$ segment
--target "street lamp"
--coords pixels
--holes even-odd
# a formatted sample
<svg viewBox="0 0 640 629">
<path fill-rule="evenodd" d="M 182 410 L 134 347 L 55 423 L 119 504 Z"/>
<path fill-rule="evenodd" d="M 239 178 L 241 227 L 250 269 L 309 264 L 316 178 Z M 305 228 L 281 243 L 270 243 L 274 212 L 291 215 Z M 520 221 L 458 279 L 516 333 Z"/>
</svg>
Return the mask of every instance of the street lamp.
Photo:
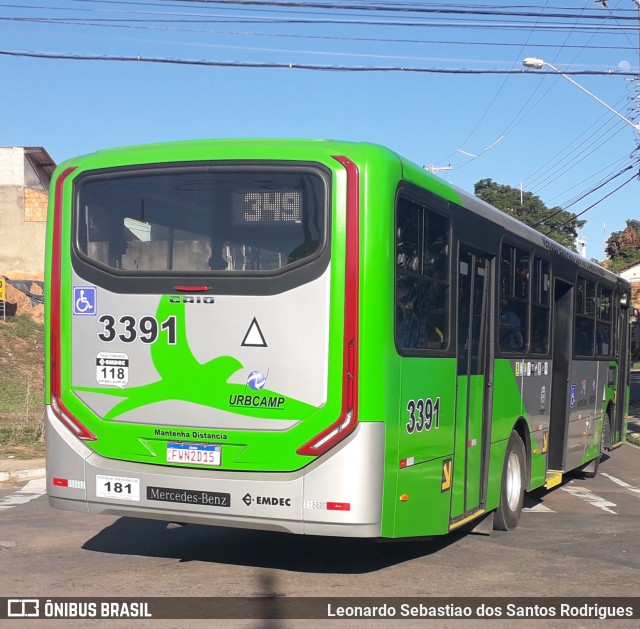
<svg viewBox="0 0 640 629">
<path fill-rule="evenodd" d="M 640 125 L 633 122 L 621 114 L 585 88 L 570 77 L 551 64 L 541 59 L 533 57 L 528 57 L 523 60 L 523 66 L 527 68 L 535 69 L 539 70 L 546 66 L 569 81 L 595 100 L 601 104 L 614 114 L 636 130 L 637 133 L 640 133 Z"/>
</svg>

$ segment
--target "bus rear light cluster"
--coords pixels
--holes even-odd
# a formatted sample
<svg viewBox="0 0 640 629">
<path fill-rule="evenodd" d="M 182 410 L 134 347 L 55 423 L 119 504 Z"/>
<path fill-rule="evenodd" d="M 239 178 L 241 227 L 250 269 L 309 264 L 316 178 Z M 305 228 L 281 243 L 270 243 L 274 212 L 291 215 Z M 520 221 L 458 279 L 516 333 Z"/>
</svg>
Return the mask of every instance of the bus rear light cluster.
<svg viewBox="0 0 640 629">
<path fill-rule="evenodd" d="M 353 422 L 354 415 L 352 411 L 348 411 L 344 420 L 337 425 L 333 424 L 325 431 L 313 440 L 298 450 L 299 454 L 317 455 L 323 453 L 336 443 L 349 434 L 355 427 L 356 422 Z"/>
<path fill-rule="evenodd" d="M 343 367 L 342 410 L 339 419 L 297 450 L 298 454 L 316 456 L 324 453 L 354 431 L 357 425 L 358 357 L 359 284 L 359 172 L 357 166 L 345 156 L 333 156 L 344 167 L 347 174 L 346 241 L 345 296 Z"/>
<path fill-rule="evenodd" d="M 96 441 L 97 437 L 69 413 L 56 396 L 52 395 L 51 398 L 51 408 L 55 416 L 78 438 L 87 441 Z"/>
<path fill-rule="evenodd" d="M 62 219 L 63 211 L 62 202 L 64 181 L 76 168 L 67 168 L 58 178 L 55 185 L 54 218 L 52 249 L 52 259 L 50 281 L 50 307 L 49 320 L 50 334 L 49 339 L 50 377 L 49 381 L 51 408 L 56 417 L 75 435 L 82 440 L 97 440 L 96 436 L 78 421 L 66 408 L 61 400 L 61 368 L 60 364 L 61 352 L 60 336 L 61 332 L 61 258 L 62 236 Z"/>
</svg>

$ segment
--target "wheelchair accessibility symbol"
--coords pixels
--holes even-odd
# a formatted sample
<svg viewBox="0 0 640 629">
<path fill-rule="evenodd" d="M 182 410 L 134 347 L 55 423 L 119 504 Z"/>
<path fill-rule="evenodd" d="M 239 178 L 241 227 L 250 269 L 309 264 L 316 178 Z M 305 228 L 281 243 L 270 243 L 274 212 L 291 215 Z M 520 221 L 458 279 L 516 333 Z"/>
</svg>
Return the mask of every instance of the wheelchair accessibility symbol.
<svg viewBox="0 0 640 629">
<path fill-rule="evenodd" d="M 73 287 L 73 315 L 80 315 L 91 316 L 96 314 L 96 302 L 97 296 L 95 287 L 87 286 L 80 287 Z"/>
</svg>

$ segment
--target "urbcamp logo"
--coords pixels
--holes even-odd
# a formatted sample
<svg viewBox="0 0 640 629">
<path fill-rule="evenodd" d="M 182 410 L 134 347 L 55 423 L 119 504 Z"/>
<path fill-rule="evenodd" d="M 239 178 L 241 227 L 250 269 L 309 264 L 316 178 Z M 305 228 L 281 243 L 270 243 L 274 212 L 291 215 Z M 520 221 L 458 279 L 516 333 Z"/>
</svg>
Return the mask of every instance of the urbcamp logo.
<svg viewBox="0 0 640 629">
<path fill-rule="evenodd" d="M 249 375 L 247 381 L 247 385 L 253 390 L 258 391 L 263 389 L 266 383 L 266 377 L 262 372 L 258 371 L 252 371 Z"/>
</svg>

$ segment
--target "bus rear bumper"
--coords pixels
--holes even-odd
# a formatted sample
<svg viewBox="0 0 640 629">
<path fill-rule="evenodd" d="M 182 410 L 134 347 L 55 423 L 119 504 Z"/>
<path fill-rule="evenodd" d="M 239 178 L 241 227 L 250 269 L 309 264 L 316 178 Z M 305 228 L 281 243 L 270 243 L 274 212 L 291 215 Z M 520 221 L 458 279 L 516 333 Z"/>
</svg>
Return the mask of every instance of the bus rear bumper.
<svg viewBox="0 0 640 629">
<path fill-rule="evenodd" d="M 243 472 L 182 468 L 110 459 L 98 455 L 73 435 L 47 407 L 45 412 L 47 455 L 47 490 L 50 506 L 58 509 L 116 516 L 137 517 L 175 522 L 288 532 L 298 534 L 373 538 L 380 537 L 383 470 L 384 428 L 383 423 L 360 423 L 354 433 L 326 454 L 303 469 L 291 473 Z"/>
</svg>

